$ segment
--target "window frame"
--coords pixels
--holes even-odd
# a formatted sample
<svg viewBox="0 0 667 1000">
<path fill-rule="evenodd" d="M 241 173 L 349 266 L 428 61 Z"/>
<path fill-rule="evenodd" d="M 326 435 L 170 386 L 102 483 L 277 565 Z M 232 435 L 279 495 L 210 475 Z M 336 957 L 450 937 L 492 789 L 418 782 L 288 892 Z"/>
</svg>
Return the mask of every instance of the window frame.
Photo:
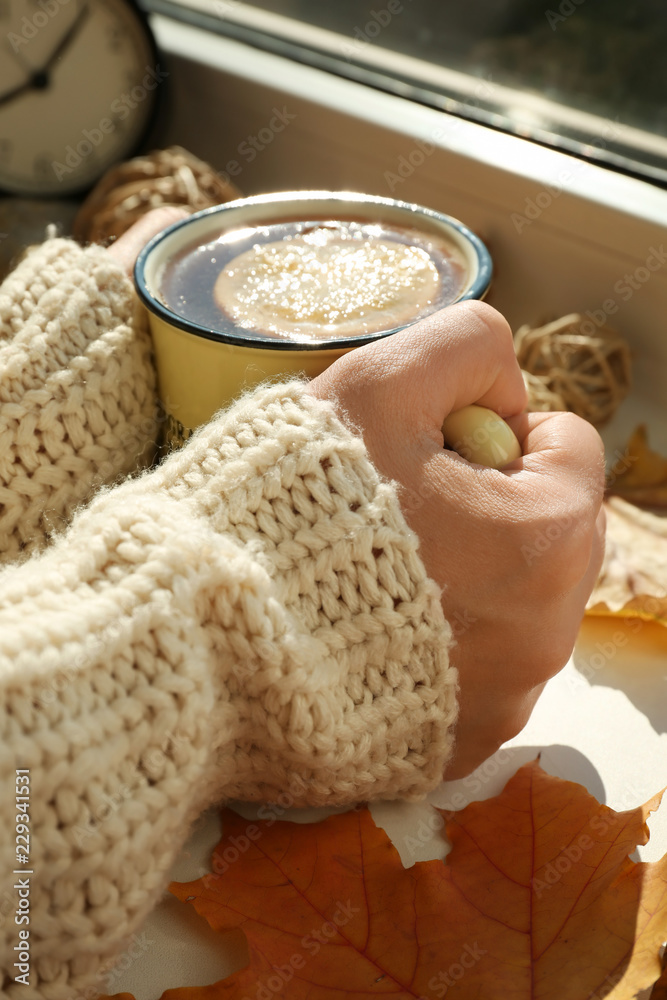
<svg viewBox="0 0 667 1000">
<path fill-rule="evenodd" d="M 140 0 L 144 9 L 199 27 L 250 46 L 335 75 L 496 130 L 530 140 L 545 147 L 560 150 L 587 162 L 598 164 L 667 189 L 667 138 L 591 113 L 575 109 L 543 97 L 411 57 L 367 42 L 360 51 L 356 50 L 354 40 L 341 34 L 259 8 L 237 0 Z M 531 127 L 514 120 L 508 110 L 516 106 L 535 121 Z"/>
</svg>

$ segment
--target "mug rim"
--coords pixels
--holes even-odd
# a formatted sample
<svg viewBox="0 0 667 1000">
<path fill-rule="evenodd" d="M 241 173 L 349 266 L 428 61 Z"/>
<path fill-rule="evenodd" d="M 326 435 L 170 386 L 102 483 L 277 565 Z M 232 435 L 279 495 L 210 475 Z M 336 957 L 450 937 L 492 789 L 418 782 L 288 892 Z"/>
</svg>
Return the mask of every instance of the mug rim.
<svg viewBox="0 0 667 1000">
<path fill-rule="evenodd" d="M 202 218 L 219 214 L 232 209 L 284 203 L 287 210 L 293 204 L 305 201 L 336 201 L 361 206 L 365 204 L 383 205 L 398 211 L 408 211 L 416 218 L 426 218 L 437 225 L 453 231 L 456 237 L 470 245 L 478 269 L 463 292 L 454 299 L 451 305 L 468 300 L 482 300 L 488 290 L 493 274 L 493 263 L 488 249 L 479 237 L 460 221 L 448 215 L 415 203 L 358 192 L 344 191 L 301 190 L 269 193 L 245 197 L 203 209 L 171 224 L 151 239 L 138 255 L 133 271 L 134 283 L 139 298 L 147 309 L 167 324 L 192 335 L 220 343 L 225 343 L 260 350 L 309 351 L 326 351 L 344 348 L 353 348 L 382 339 L 400 331 L 418 321 L 414 319 L 389 330 L 352 337 L 341 337 L 313 342 L 297 342 L 281 338 L 254 337 L 251 331 L 246 335 L 217 331 L 181 316 L 164 304 L 149 290 L 145 272 L 151 254 L 163 243 L 183 228 Z"/>
</svg>

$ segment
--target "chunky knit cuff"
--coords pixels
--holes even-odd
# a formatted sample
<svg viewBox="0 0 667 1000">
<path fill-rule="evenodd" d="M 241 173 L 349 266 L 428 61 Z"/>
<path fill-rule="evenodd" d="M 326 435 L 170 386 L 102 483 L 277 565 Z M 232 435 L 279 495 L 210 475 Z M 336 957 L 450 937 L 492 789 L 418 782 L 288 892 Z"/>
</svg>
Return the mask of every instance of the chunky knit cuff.
<svg viewBox="0 0 667 1000">
<path fill-rule="evenodd" d="M 0 563 L 42 547 L 52 532 L 67 523 L 75 507 L 89 498 L 94 488 L 143 467 L 150 460 L 157 427 L 157 404 L 149 334 L 139 310 L 130 280 L 102 247 L 81 248 L 71 241 L 56 238 L 31 251 L 0 287 Z"/>
<path fill-rule="evenodd" d="M 439 782 L 452 745 L 456 676 L 448 661 L 450 630 L 443 616 L 437 586 L 428 579 L 418 553 L 418 540 L 404 521 L 393 484 L 383 482 L 369 460 L 362 440 L 343 425 L 330 406 L 311 397 L 301 382 L 258 390 L 200 432 L 187 449 L 172 456 L 151 479 L 151 487 L 176 499 L 249 552 L 268 577 L 267 603 L 251 629 L 238 634 L 222 613 L 215 643 L 233 662 L 233 685 L 239 689 L 238 715 L 247 719 L 247 738 L 236 745 L 225 793 L 238 798 L 271 800 L 288 786 L 296 803 L 320 805 L 381 798 L 420 799 Z"/>
<path fill-rule="evenodd" d="M 272 799 L 287 789 L 296 804 L 339 804 L 378 798 L 420 798 L 437 785 L 451 750 L 456 678 L 448 663 L 449 629 L 443 617 L 437 589 L 425 575 L 416 540 L 402 517 L 392 484 L 382 481 L 369 461 L 362 441 L 345 429 L 332 410 L 296 383 L 257 390 L 204 428 L 157 469 L 101 495 L 43 555 L 0 574 L 0 807 L 1 813 L 0 898 L 14 890 L 14 768 L 31 770 L 31 987 L 13 983 L 14 925 L 0 927 L 0 976 L 5 996 L 69 1000 L 90 985 L 101 962 L 117 952 L 154 903 L 197 813 L 223 799 Z"/>
</svg>

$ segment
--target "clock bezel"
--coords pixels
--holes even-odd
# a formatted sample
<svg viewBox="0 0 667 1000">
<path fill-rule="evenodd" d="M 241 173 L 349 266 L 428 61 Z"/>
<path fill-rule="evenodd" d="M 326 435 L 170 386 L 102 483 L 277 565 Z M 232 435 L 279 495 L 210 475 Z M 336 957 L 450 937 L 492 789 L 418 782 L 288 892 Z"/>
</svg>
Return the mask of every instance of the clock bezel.
<svg viewBox="0 0 667 1000">
<path fill-rule="evenodd" d="M 92 177 L 88 175 L 80 184 L 64 188 L 62 182 L 54 178 L 53 182 L 47 177 L 42 184 L 36 177 L 28 184 L 21 184 L 20 180 L 7 179 L 0 165 L 0 198 L 9 197 L 22 197 L 38 199 L 79 199 L 89 193 L 108 170 L 120 163 L 140 153 L 143 149 L 147 139 L 154 131 L 158 118 L 159 110 L 165 99 L 165 89 L 169 81 L 167 76 L 160 85 L 146 95 L 147 107 L 146 117 L 139 133 L 128 147 L 119 154 L 116 153 L 100 166 L 99 170 Z M 159 51 L 156 39 L 149 22 L 148 15 L 135 0 L 113 0 L 129 11 L 148 48 L 153 65 L 158 66 L 164 62 L 164 54 Z M 90 4 L 97 0 L 88 0 Z"/>
</svg>

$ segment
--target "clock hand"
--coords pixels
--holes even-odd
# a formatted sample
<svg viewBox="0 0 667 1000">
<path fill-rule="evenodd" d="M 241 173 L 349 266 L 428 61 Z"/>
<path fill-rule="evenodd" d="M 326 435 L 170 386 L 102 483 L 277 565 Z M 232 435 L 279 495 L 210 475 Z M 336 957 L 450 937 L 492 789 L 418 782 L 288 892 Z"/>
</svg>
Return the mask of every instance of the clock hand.
<svg viewBox="0 0 667 1000">
<path fill-rule="evenodd" d="M 32 79 L 14 88 L 10 91 L 0 96 L 0 106 L 6 103 L 8 103 L 20 94 L 26 91 L 32 90 L 34 85 Z"/>
<path fill-rule="evenodd" d="M 8 103 L 15 97 L 27 90 L 33 89 L 33 80 L 31 79 L 14 88 L 0 97 L 0 105 Z M 33 69 L 24 62 L 22 55 L 19 50 L 15 50 L 6 39 L 6 48 L 10 50 L 16 59 L 31 77 L 33 73 Z"/>
<path fill-rule="evenodd" d="M 22 93 L 32 90 L 46 89 L 49 85 L 49 72 L 76 35 L 80 29 L 89 13 L 88 5 L 84 4 L 74 21 L 60 41 L 43 67 L 39 70 L 30 70 L 31 74 L 30 79 L 0 97 L 0 106 L 11 101 Z"/>
<path fill-rule="evenodd" d="M 47 61 L 38 72 L 34 75 L 33 80 L 46 80 L 46 86 L 48 86 L 48 75 L 54 65 L 78 33 L 89 13 L 89 8 L 87 2 L 80 10 L 76 18 L 58 44 L 56 48 L 52 53 Z M 44 86 L 44 84 L 36 84 L 39 85 Z"/>
</svg>

